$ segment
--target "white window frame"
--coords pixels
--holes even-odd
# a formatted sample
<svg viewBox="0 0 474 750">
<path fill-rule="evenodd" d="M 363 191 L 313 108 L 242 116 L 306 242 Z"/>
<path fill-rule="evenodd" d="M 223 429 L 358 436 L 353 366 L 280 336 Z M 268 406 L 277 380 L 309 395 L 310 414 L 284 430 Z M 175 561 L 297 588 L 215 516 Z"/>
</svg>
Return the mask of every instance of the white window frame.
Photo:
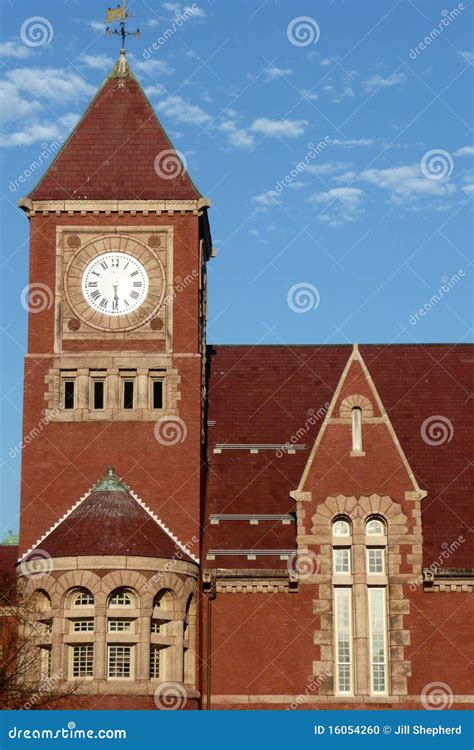
<svg viewBox="0 0 474 750">
<path fill-rule="evenodd" d="M 336 575 L 351 575 L 351 547 L 333 547 L 333 573 Z M 344 558 L 344 562 L 347 562 L 347 569 L 338 570 L 340 559 L 338 558 Z"/>
<path fill-rule="evenodd" d="M 40 667 L 41 679 L 49 679 L 52 675 L 52 647 L 40 647 L 40 661 L 41 659 Z"/>
<path fill-rule="evenodd" d="M 125 608 L 129 607 L 133 609 L 134 605 L 133 593 L 123 589 L 119 589 L 114 592 L 110 597 L 108 606 L 112 608 Z M 129 601 L 127 602 L 114 602 L 113 599 L 120 596 L 124 597 L 128 597 Z"/>
<path fill-rule="evenodd" d="M 149 670 L 149 678 L 154 680 L 155 679 L 163 679 L 163 653 L 164 649 L 159 646 L 153 643 L 150 647 Z M 152 654 L 158 653 L 158 674 L 152 674 L 152 665 L 153 667 L 153 672 L 155 671 L 156 663 L 152 663 Z"/>
<path fill-rule="evenodd" d="M 121 633 L 129 633 L 133 631 L 133 622 L 131 619 L 121 618 L 108 618 L 108 632 Z"/>
<path fill-rule="evenodd" d="M 366 557 L 367 575 L 385 575 L 385 547 L 366 546 Z M 374 557 L 380 557 L 382 565 L 380 570 L 371 570 L 371 553 L 376 552 L 381 554 Z"/>
<path fill-rule="evenodd" d="M 94 618 L 84 618 L 82 619 L 72 620 L 72 632 L 76 633 L 89 632 L 94 632 Z M 87 626 L 85 627 L 79 627 L 81 626 Z"/>
<path fill-rule="evenodd" d="M 352 612 L 352 587 L 333 587 L 334 605 L 334 652 L 335 674 L 335 695 L 353 695 L 353 635 Z M 349 662 L 342 662 L 339 657 L 339 635 L 346 635 L 349 647 Z M 348 617 L 348 626 L 341 626 L 340 617 L 340 606 L 341 602 L 339 600 L 343 593 L 347 595 Z M 342 690 L 340 686 L 340 667 L 349 665 L 349 690 Z"/>
<path fill-rule="evenodd" d="M 387 620 L 387 588 L 385 587 L 368 587 L 368 619 L 369 641 L 370 679 L 370 691 L 371 695 L 388 695 L 389 686 L 388 683 L 389 678 L 388 663 L 388 643 Z M 380 664 L 374 662 L 374 636 L 382 634 L 383 638 L 383 658 L 384 690 L 376 690 L 374 685 L 375 675 L 374 667 Z M 381 591 L 382 599 L 382 629 L 377 629 L 374 633 L 373 610 L 374 605 L 373 601 L 374 595 Z"/>
<path fill-rule="evenodd" d="M 95 651 L 93 643 L 83 643 L 79 644 L 74 644 L 70 646 L 70 673 L 71 679 L 93 679 L 94 671 L 94 663 Z M 91 674 L 74 674 L 75 668 L 75 658 L 76 650 L 78 651 L 81 649 L 88 649 L 92 649 Z M 79 666 L 80 658 L 82 657 L 79 657 L 78 667 Z"/>
<path fill-rule="evenodd" d="M 108 644 L 107 653 L 107 679 L 112 680 L 120 680 L 129 681 L 134 679 L 135 657 L 135 649 L 134 644 L 122 643 L 116 644 Z M 111 659 L 112 651 L 116 649 L 128 649 L 130 658 L 129 663 L 130 668 L 129 671 L 129 675 L 115 676 L 117 675 L 111 675 Z"/>
<path fill-rule="evenodd" d="M 361 408 L 356 406 L 357 407 L 353 407 L 351 416 L 352 424 L 352 453 L 363 453 L 362 419 L 362 412 Z"/>
<path fill-rule="evenodd" d="M 339 538 L 349 538 L 351 535 L 351 527 L 349 522 L 344 518 L 336 518 L 332 524 L 332 536 Z M 341 523 L 345 524 L 346 531 L 342 532 L 336 530 L 337 523 Z"/>
<path fill-rule="evenodd" d="M 76 592 L 73 596 L 73 607 L 94 607 L 94 596 L 90 592 L 86 591 Z M 81 597 L 85 597 L 92 598 L 92 602 L 82 603 L 84 602 L 77 603 L 77 600 Z"/>
<path fill-rule="evenodd" d="M 377 518 L 369 518 L 366 524 L 366 536 L 374 536 L 385 537 L 385 525 L 381 519 Z M 379 524 L 381 531 L 371 531 L 370 526 L 374 523 Z"/>
</svg>

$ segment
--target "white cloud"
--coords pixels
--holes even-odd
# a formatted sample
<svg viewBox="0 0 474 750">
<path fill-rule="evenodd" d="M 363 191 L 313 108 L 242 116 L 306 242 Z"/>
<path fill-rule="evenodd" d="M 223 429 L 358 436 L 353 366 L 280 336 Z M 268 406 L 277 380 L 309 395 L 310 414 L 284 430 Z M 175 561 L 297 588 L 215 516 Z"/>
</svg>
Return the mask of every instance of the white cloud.
<svg viewBox="0 0 474 750">
<path fill-rule="evenodd" d="M 165 88 L 160 84 L 158 83 L 153 85 L 145 87 L 144 89 L 145 95 L 149 98 L 153 96 L 160 96 L 164 94 L 165 94 Z"/>
<path fill-rule="evenodd" d="M 187 124 L 195 124 L 203 126 L 207 125 L 213 120 L 208 114 L 197 105 L 195 105 L 177 95 L 172 95 L 157 104 L 156 109 L 177 122 Z"/>
<path fill-rule="evenodd" d="M 80 75 L 74 72 L 68 72 L 55 68 L 44 68 L 31 67 L 27 68 L 17 68 L 10 71 L 4 77 L 15 86 L 18 91 L 24 94 L 46 100 L 53 103 L 62 103 L 77 102 L 96 93 L 96 89 L 92 86 Z"/>
<path fill-rule="evenodd" d="M 321 60 L 320 65 L 324 67 L 327 67 L 333 64 L 334 62 L 332 58 L 325 58 Z"/>
<path fill-rule="evenodd" d="M 289 68 L 280 68 L 273 65 L 269 65 L 264 72 L 267 80 L 274 80 L 286 76 L 291 75 L 293 69 Z"/>
<path fill-rule="evenodd" d="M 264 209 L 268 209 L 270 207 L 281 205 L 281 203 L 279 199 L 281 194 L 274 190 L 269 190 L 253 197 L 252 200 L 258 204 Z"/>
<path fill-rule="evenodd" d="M 455 152 L 455 156 L 470 156 L 474 155 L 474 146 L 464 146 L 466 147 L 462 147 Z"/>
<path fill-rule="evenodd" d="M 319 99 L 318 95 L 314 92 L 310 90 L 306 89 L 303 89 L 299 91 L 299 92 L 303 98 L 308 100 L 309 101 L 316 101 Z"/>
<path fill-rule="evenodd" d="M 465 192 L 466 195 L 470 196 L 474 196 L 474 183 L 471 183 L 466 185 L 461 189 Z"/>
<path fill-rule="evenodd" d="M 106 25 L 103 23 L 96 21 L 88 21 L 87 23 L 92 30 L 97 32 L 99 31 L 104 32 Z M 77 19 L 80 20 L 82 19 Z"/>
<path fill-rule="evenodd" d="M 304 134 L 308 122 L 304 120 L 274 120 L 267 118 L 257 118 L 250 127 L 250 130 L 257 133 L 274 137 L 288 137 L 290 138 L 297 137 Z"/>
<path fill-rule="evenodd" d="M 194 3 L 191 6 L 187 5 L 181 5 L 181 3 L 173 2 L 163 2 L 163 8 L 171 13 L 175 16 L 181 16 L 186 15 L 187 18 L 191 17 L 198 18 L 204 18 L 206 14 L 203 8 Z"/>
<path fill-rule="evenodd" d="M 348 163 L 337 161 L 331 161 L 320 164 L 308 165 L 304 171 L 314 175 L 333 175 L 340 172 L 347 170 L 351 165 Z"/>
<path fill-rule="evenodd" d="M 357 217 L 363 211 L 362 207 L 363 191 L 358 188 L 345 186 L 347 187 L 333 188 L 325 192 L 314 194 L 310 196 L 309 201 L 316 206 L 327 206 L 319 216 L 320 221 L 334 227 L 354 221 Z"/>
<path fill-rule="evenodd" d="M 58 119 L 56 122 L 35 122 L 24 126 L 19 130 L 9 133 L 5 131 L 0 136 L 0 146 L 7 147 L 21 146 L 26 147 L 36 143 L 50 142 L 56 139 L 60 136 L 66 137 L 79 118 L 77 114 L 70 113 Z"/>
<path fill-rule="evenodd" d="M 449 195 L 455 192 L 455 186 L 449 182 L 449 178 L 439 179 L 430 179 L 423 174 L 419 164 L 381 169 L 370 169 L 362 171 L 360 178 L 366 182 L 385 190 L 389 190 L 392 194 L 392 200 L 398 201 L 400 197 L 406 195 L 413 199 L 424 196 L 428 197 L 432 196 L 436 197 Z"/>
<path fill-rule="evenodd" d="M 394 73 L 387 77 L 384 77 L 380 75 L 374 75 L 364 81 L 363 82 L 364 87 L 367 92 L 370 93 L 380 88 L 390 88 L 394 86 L 401 85 L 405 83 L 407 79 L 406 75 L 401 72 L 399 73 Z"/>
<path fill-rule="evenodd" d="M 153 78 L 165 75 L 171 75 L 175 70 L 166 62 L 164 60 L 151 58 L 149 59 L 140 59 L 133 55 L 130 55 L 133 67 L 137 72 L 141 72 Z"/>
<path fill-rule="evenodd" d="M 7 41 L 0 44 L 0 57 L 8 57 L 12 58 L 23 59 L 27 57 L 31 54 L 31 48 L 24 44 L 16 41 Z"/>
<path fill-rule="evenodd" d="M 226 134 L 229 144 L 237 148 L 250 148 L 254 143 L 254 136 L 245 129 L 238 127 L 233 119 L 230 119 L 220 124 L 219 129 Z"/>
<path fill-rule="evenodd" d="M 112 67 L 114 63 L 113 58 L 103 54 L 94 55 L 90 55 L 84 54 L 79 59 L 79 63 L 80 63 L 92 69 L 102 70 L 106 70 Z"/>
</svg>

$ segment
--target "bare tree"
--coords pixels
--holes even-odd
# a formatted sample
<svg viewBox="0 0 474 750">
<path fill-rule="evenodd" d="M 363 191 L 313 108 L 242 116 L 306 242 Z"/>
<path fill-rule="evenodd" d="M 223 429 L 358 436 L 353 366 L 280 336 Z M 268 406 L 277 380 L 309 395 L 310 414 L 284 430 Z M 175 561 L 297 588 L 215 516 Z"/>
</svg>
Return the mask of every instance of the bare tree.
<svg viewBox="0 0 474 750">
<path fill-rule="evenodd" d="M 33 594 L 17 588 L 16 580 L 4 572 L 0 578 L 0 709 L 22 709 L 47 708 L 59 703 L 76 691 L 79 683 L 72 684 L 63 682 L 65 676 L 60 669 L 56 674 L 51 672 L 51 641 L 52 623 L 49 599 L 37 593 Z"/>
</svg>

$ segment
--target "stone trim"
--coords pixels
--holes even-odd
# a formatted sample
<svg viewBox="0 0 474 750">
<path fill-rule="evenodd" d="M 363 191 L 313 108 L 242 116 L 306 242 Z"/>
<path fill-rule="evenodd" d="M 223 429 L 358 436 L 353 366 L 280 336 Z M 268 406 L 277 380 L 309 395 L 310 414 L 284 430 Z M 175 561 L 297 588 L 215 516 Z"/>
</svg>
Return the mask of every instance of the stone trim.
<svg viewBox="0 0 474 750">
<path fill-rule="evenodd" d="M 346 421 L 350 422 L 352 418 L 352 412 L 353 408 L 357 407 L 361 409 L 362 417 L 363 420 L 373 417 L 373 407 L 369 399 L 361 395 L 351 395 L 342 401 L 339 411 L 340 418 Z"/>
<path fill-rule="evenodd" d="M 204 198 L 196 200 L 88 200 L 54 200 L 34 201 L 24 198 L 17 203 L 29 216 L 35 216 L 38 212 L 44 215 L 66 213 L 70 214 L 79 213 L 83 215 L 90 213 L 97 215 L 101 213 L 108 215 L 115 213 L 121 214 L 128 213 L 134 215 L 138 213 L 144 215 L 153 214 L 160 215 L 164 213 L 172 214 L 177 213 L 181 214 L 190 212 L 200 216 L 204 209 L 211 207 L 211 200 Z"/>
<path fill-rule="evenodd" d="M 291 593 L 297 590 L 297 576 L 288 569 L 271 571 L 266 569 L 204 569 L 202 577 L 204 590 L 211 588 L 215 593 Z"/>
<path fill-rule="evenodd" d="M 261 703 L 268 704 L 297 704 L 337 704 L 345 703 L 354 704 L 404 704 L 409 703 L 422 704 L 422 697 L 418 695 L 368 697 L 356 696 L 323 696 L 315 694 L 307 695 L 303 693 L 298 695 L 254 694 L 215 695 L 211 696 L 211 704 L 232 704 L 252 705 Z M 474 695 L 453 695 L 453 704 L 474 704 Z"/>
<path fill-rule="evenodd" d="M 380 584 L 387 588 L 387 614 L 389 677 L 389 696 L 407 695 L 407 678 L 411 673 L 411 662 L 407 660 L 404 647 L 410 644 L 410 633 L 406 627 L 404 617 L 410 613 L 410 601 L 404 594 L 403 583 L 412 580 L 421 570 L 422 535 L 417 512 L 420 506 L 420 499 L 416 502 L 409 519 L 400 505 L 389 497 L 374 494 L 368 497 L 329 497 L 318 506 L 312 520 L 310 543 L 319 547 L 319 569 L 316 575 L 300 579 L 301 584 L 317 584 L 318 590 L 313 603 L 313 612 L 320 615 L 319 628 L 314 631 L 314 644 L 320 646 L 320 659 L 312 664 L 314 676 L 325 674 L 329 676 L 320 685 L 320 694 L 334 694 L 334 658 L 332 554 L 332 524 L 335 518 L 342 516 L 348 519 L 352 527 L 351 545 L 353 561 L 353 589 L 355 619 L 354 624 L 353 647 L 355 669 L 354 692 L 356 696 L 370 697 L 369 663 L 369 630 L 367 593 L 368 575 L 366 569 L 366 549 L 369 539 L 365 533 L 365 525 L 368 518 L 374 515 L 382 518 L 386 525 L 386 555 L 387 575 Z M 412 571 L 405 574 L 400 573 L 401 557 L 399 544 L 411 544 Z M 308 545 L 308 535 L 298 537 L 299 554 L 306 554 L 302 544 Z M 413 525 L 412 534 L 408 535 L 409 520 Z"/>
</svg>

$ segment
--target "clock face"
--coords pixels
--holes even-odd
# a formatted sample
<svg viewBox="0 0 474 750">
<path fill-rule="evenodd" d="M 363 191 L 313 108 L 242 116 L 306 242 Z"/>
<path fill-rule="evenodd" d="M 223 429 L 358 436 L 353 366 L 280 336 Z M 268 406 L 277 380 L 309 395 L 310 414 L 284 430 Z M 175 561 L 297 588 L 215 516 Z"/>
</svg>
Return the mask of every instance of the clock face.
<svg viewBox="0 0 474 750">
<path fill-rule="evenodd" d="M 149 281 L 147 272 L 139 260 L 123 252 L 109 252 L 100 255 L 89 262 L 84 271 L 82 278 L 82 292 L 90 307 L 104 315 L 117 316 L 130 313 L 139 308 L 147 297 Z"/>
</svg>

